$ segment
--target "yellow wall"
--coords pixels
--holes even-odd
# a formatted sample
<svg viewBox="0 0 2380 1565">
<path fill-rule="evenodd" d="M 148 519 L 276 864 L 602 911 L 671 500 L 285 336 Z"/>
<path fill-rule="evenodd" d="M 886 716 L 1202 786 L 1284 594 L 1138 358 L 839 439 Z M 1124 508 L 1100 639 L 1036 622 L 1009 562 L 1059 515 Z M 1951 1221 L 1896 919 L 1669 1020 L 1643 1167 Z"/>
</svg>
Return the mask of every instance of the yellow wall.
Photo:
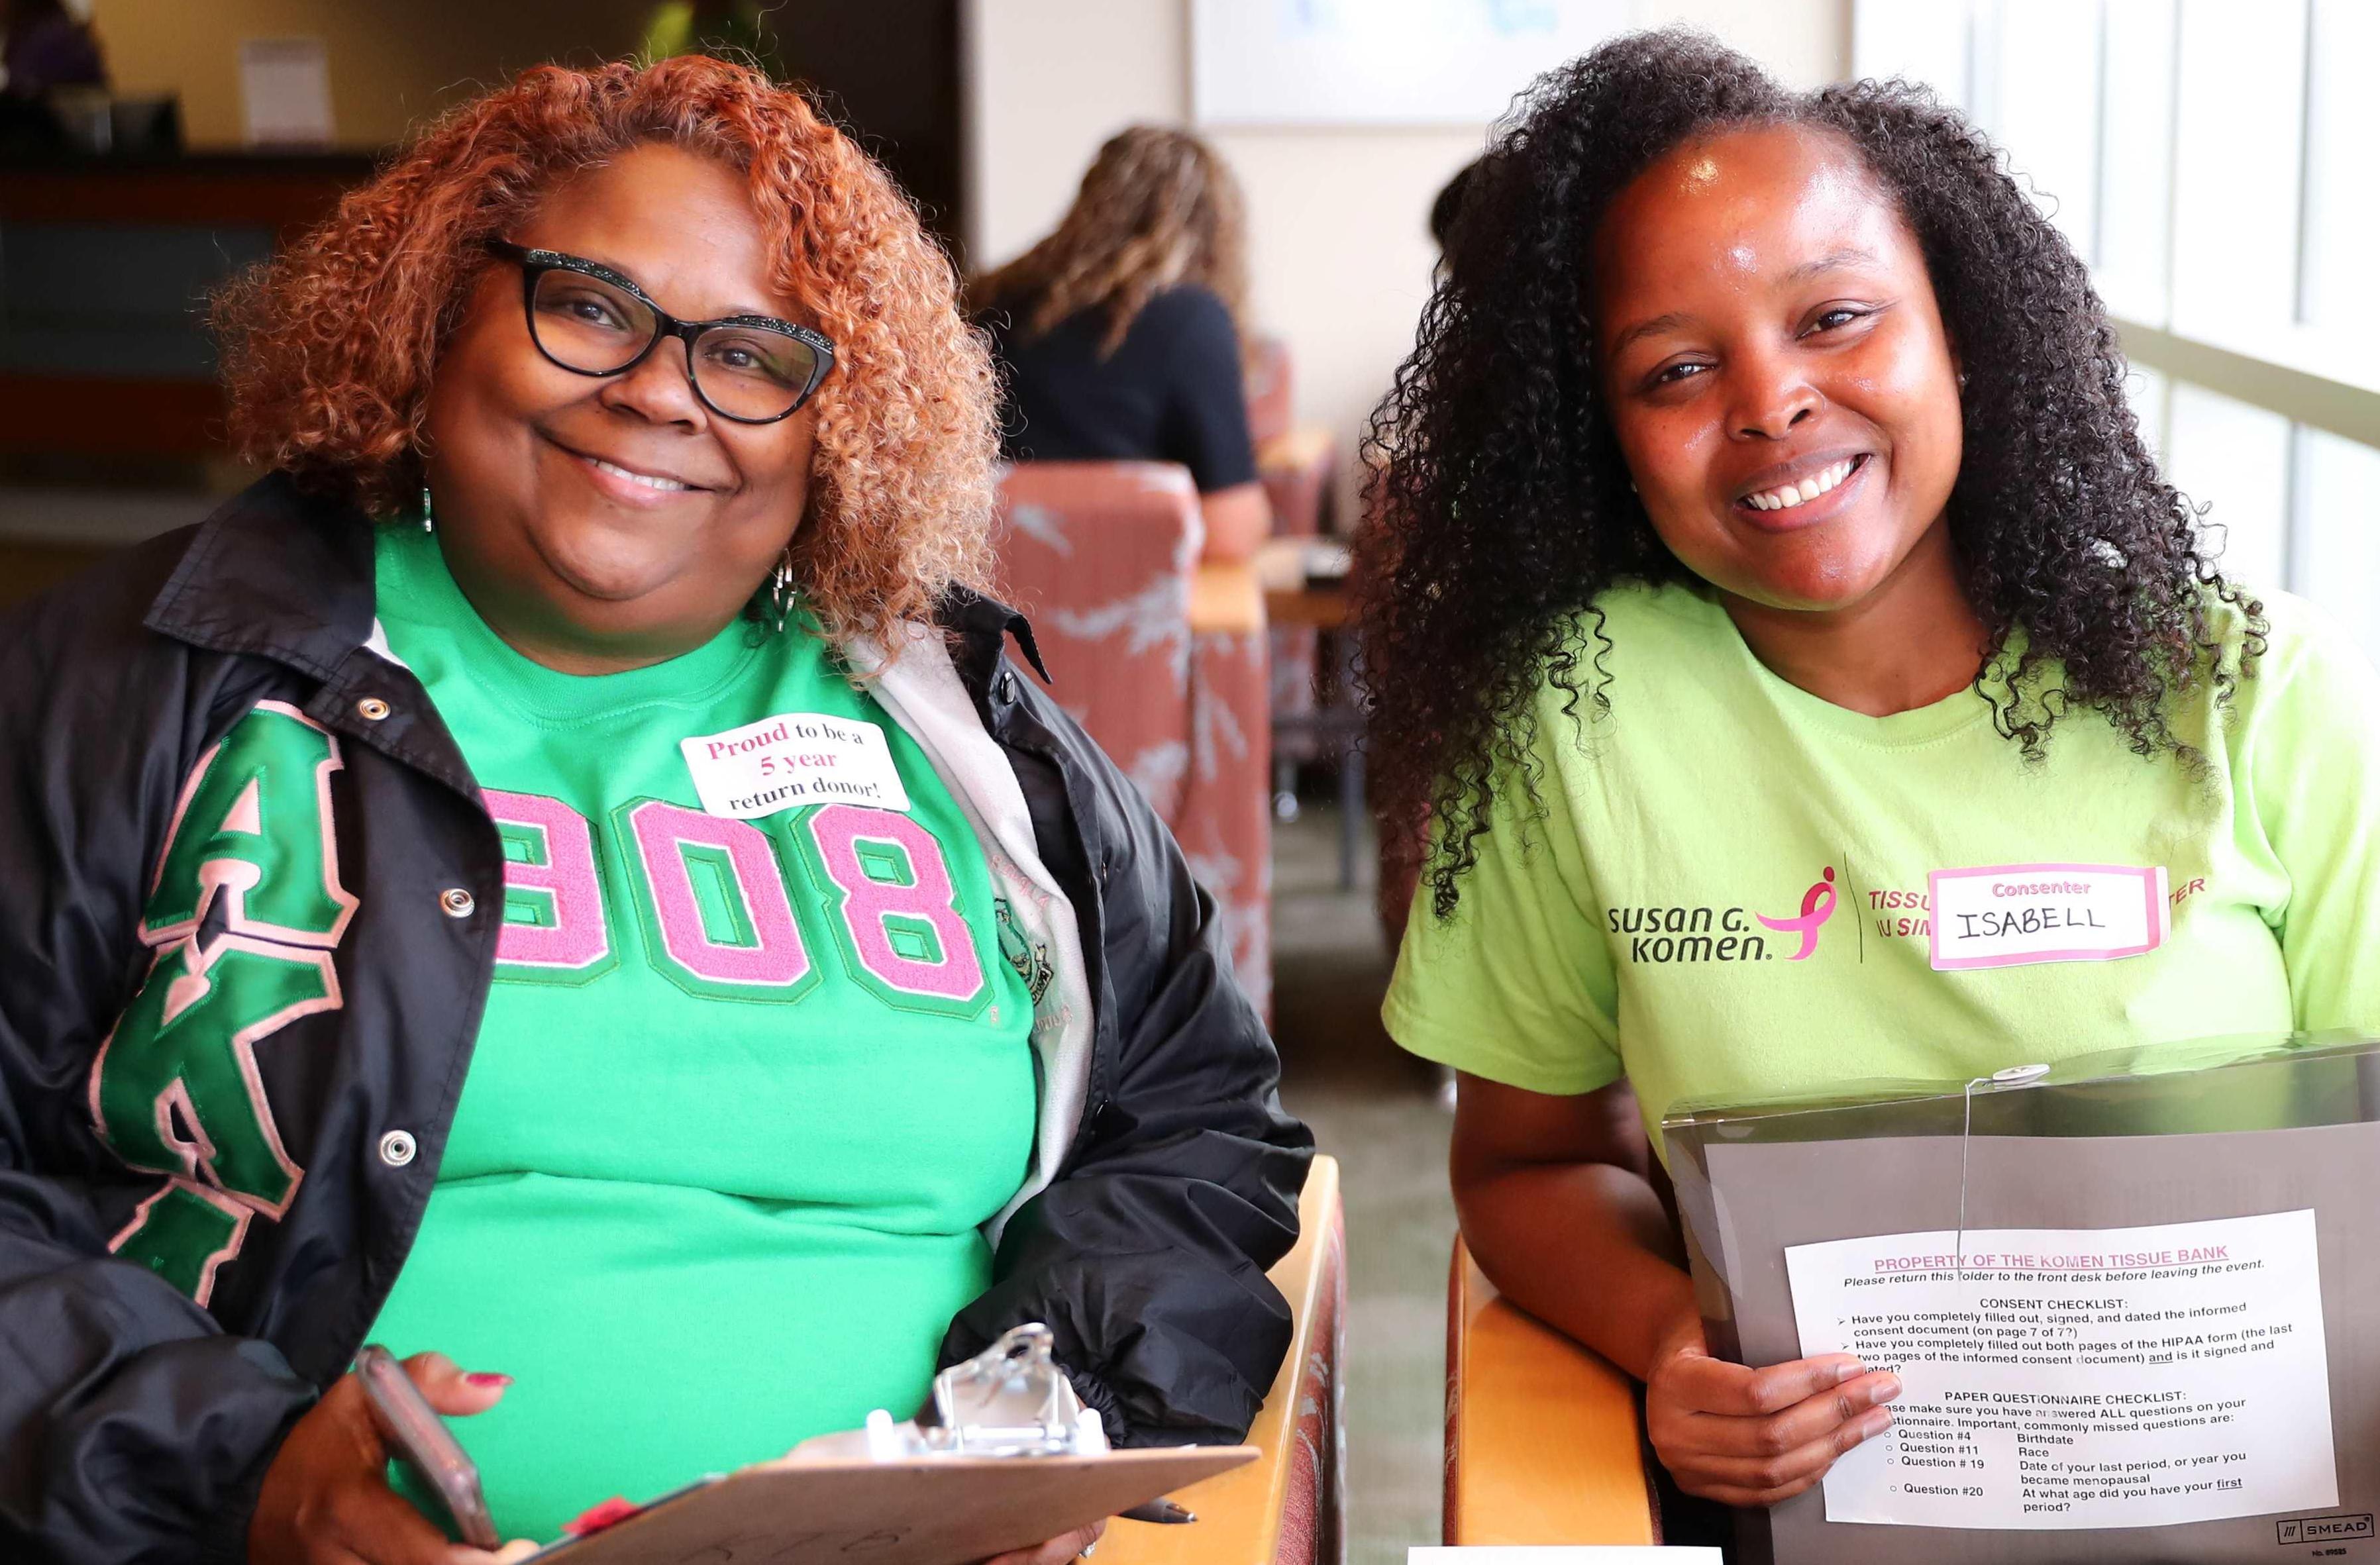
<svg viewBox="0 0 2380 1565">
<path fill-rule="evenodd" d="M 93 17 L 120 94 L 173 93 L 180 96 L 186 138 L 193 147 L 237 146 L 243 137 L 237 55 L 243 38 L 316 37 L 326 42 L 336 143 L 345 147 L 379 147 L 397 140 L 411 121 L 522 67 L 557 56 L 586 62 L 632 50 L 657 0 L 93 0 Z"/>
</svg>

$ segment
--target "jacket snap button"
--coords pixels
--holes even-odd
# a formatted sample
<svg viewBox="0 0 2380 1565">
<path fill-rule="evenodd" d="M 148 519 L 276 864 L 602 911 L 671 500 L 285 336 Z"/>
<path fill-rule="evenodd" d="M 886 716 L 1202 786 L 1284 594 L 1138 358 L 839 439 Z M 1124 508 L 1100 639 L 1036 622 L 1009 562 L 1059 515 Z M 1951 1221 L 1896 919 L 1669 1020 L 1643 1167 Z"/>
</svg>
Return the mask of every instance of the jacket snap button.
<svg viewBox="0 0 2380 1565">
<path fill-rule="evenodd" d="M 440 896 L 440 906 L 449 916 L 459 919 L 469 916 L 475 910 L 475 899 L 468 891 L 458 887 L 446 890 Z"/>
<path fill-rule="evenodd" d="M 390 715 L 391 709 L 387 702 L 377 698 L 368 697 L 358 701 L 356 709 L 359 716 L 369 722 L 378 722 Z"/>
<path fill-rule="evenodd" d="M 401 1168 L 410 1164 L 417 1153 L 417 1143 L 409 1134 L 402 1130 L 392 1130 L 382 1137 L 379 1144 L 379 1155 L 385 1164 L 394 1168 Z"/>
<path fill-rule="evenodd" d="M 1017 688 L 1014 675 L 1011 672 L 1003 671 L 999 677 L 996 687 L 998 695 L 1002 701 L 1013 703 L 1016 698 Z"/>
</svg>

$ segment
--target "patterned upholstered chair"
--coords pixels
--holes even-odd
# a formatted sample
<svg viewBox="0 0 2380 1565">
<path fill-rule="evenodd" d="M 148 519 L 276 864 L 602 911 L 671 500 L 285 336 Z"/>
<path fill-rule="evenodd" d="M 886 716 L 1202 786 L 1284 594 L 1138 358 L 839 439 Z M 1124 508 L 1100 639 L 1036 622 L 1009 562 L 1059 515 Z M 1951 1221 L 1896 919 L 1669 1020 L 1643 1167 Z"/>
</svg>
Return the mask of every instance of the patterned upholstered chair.
<svg viewBox="0 0 2380 1565">
<path fill-rule="evenodd" d="M 1200 1518 L 1194 1526 L 1112 1523 L 1099 1547 L 1099 1565 L 1343 1565 L 1343 1451 L 1341 1385 L 1346 1293 L 1344 1222 L 1335 1159 L 1318 1156 L 1301 1199 L 1300 1243 L 1269 1274 L 1292 1306 L 1294 1327 L 1291 1349 L 1247 1438 L 1262 1454 L 1257 1462 L 1194 1486 L 1174 1497 Z"/>
<path fill-rule="evenodd" d="M 1196 494 L 1185 468 L 1148 463 L 1027 463 L 1003 470 L 997 536 L 1003 590 L 1029 618 L 1054 681 L 1052 693 L 1137 784 L 1182 843 L 1195 873 L 1218 904 L 1240 982 L 1269 1013 L 1270 987 L 1268 657 L 1263 628 L 1193 632 L 1189 622 L 1193 580 L 1203 536 Z"/>
</svg>

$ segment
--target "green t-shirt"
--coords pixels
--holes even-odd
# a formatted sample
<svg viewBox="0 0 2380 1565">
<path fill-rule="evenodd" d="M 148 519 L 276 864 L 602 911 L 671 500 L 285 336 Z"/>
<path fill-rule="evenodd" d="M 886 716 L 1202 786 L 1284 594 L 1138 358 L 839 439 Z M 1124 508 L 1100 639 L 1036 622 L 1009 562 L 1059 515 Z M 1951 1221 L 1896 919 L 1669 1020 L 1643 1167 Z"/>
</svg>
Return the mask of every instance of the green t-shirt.
<svg viewBox="0 0 2380 1565">
<path fill-rule="evenodd" d="M 425 1219 L 373 1335 L 399 1355 L 435 1348 L 468 1368 L 516 1377 L 498 1408 L 455 1423 L 504 1535 L 549 1538 L 580 1510 L 616 1494 L 643 1501 L 704 1474 L 774 1456 L 809 1434 L 858 1426 L 880 1405 L 905 1417 L 923 1400 L 948 1321 L 990 1281 L 985 1224 L 1020 1188 L 1035 1136 L 1032 994 L 1003 950 L 991 873 L 968 821 L 919 748 L 798 625 L 758 643 L 740 622 L 700 649 L 653 667 L 594 678 L 561 674 L 522 658 L 493 635 L 451 580 L 434 538 L 390 526 L 378 538 L 378 612 L 390 649 L 420 678 L 473 770 L 505 843 L 508 885 L 494 980 Z M 906 812 L 836 801 L 746 819 L 705 813 L 679 743 L 793 713 L 880 728 L 910 803 Z"/>
<path fill-rule="evenodd" d="M 1448 921 L 1417 895 L 1383 1014 L 1395 1040 L 1415 1053 L 1529 1091 L 1579 1095 L 1627 1076 L 1657 1146 L 1663 1110 L 1683 1100 L 1745 1102 L 1864 1078 L 1961 1079 L 2129 1043 L 2380 1022 L 2380 679 L 2343 634 L 2301 600 L 2268 595 L 2269 648 L 2224 712 L 2203 686 L 2172 710 L 2173 730 L 2209 761 L 2196 777 L 2169 756 L 2144 760 L 2097 711 L 2077 707 L 2056 723 L 2038 765 L 1995 729 L 1990 703 L 1973 690 L 1882 719 L 1835 707 L 1769 673 L 1710 595 L 1671 585 L 1606 593 L 1609 713 L 1543 686 L 1535 703 L 1540 820 L 1517 776 L 1499 779 L 1489 831 Z M 2155 948 L 2128 956 L 2073 958 L 2146 943 L 2092 927 L 2130 917 L 2163 928 Z M 1999 870 L 1946 881 L 1944 940 L 1935 931 L 1936 871 Z M 2162 917 L 2106 902 L 2106 887 L 2131 883 Z M 2087 879 L 2103 895 L 2066 896 Z"/>
</svg>

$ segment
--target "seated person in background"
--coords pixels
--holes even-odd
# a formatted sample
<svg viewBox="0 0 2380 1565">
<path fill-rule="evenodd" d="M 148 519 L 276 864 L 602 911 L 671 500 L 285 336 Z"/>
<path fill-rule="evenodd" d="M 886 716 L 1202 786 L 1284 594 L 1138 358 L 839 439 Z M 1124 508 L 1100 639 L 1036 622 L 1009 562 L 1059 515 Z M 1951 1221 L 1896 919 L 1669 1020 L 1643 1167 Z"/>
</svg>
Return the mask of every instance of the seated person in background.
<svg viewBox="0 0 2380 1565">
<path fill-rule="evenodd" d="M 996 461 L 992 372 L 939 254 L 883 174 L 795 94 L 739 66 L 690 56 L 648 67 L 537 68 L 435 124 L 222 307 L 234 437 L 271 475 L 217 512 L 0 618 L 0 1559 L 397 1565 L 458 1558 L 398 1493 L 349 1363 L 369 1337 L 396 1351 L 478 1462 L 499 1525 L 535 1539 L 613 1494 L 638 1500 L 925 1400 L 932 1374 L 1027 1320 L 1048 1322 L 1073 1383 L 1123 1445 L 1236 1439 L 1260 1407 L 1293 1324 L 1264 1270 L 1291 1246 L 1311 1137 L 1277 1107 L 1275 1050 L 1223 956 L 1213 906 L 1138 791 L 1002 652 L 1019 618 L 980 594 Z M 1056 1565 L 1092 1539 L 1088 1528 L 1010 1559 Z"/>
<path fill-rule="evenodd" d="M 2126 1043 L 2380 1024 L 2380 680 L 2346 635 L 2308 604 L 2225 577 L 2135 429 L 2115 338 L 2082 264 L 1980 132 L 1916 88 L 1863 81 L 1799 95 L 1697 34 L 1621 38 L 1546 79 L 1466 188 L 1417 349 L 1379 413 L 1363 663 L 1380 713 L 1371 750 L 1387 819 L 1436 824 L 1384 1016 L 1403 1047 L 1463 1071 L 1451 1169 L 1464 1234 L 1502 1292 L 1644 1380 L 1648 1439 L 1684 1490 L 1739 1507 L 1771 1504 L 1815 1484 L 1839 1455 L 1889 1427 L 1896 1378 L 1839 1354 L 1755 1369 L 1713 1360 L 1635 1130 L 1614 1112 L 1614 1083 L 1633 1083 L 1648 1134 L 1681 1099 L 1742 1101 L 1876 1077 L 1961 1080 Z M 2170 923 L 2161 947 L 2116 962 L 2037 944 L 2020 964 L 1937 967 L 1925 912 L 1930 870 L 2062 863 L 2164 868 Z"/>
<path fill-rule="evenodd" d="M 1249 433 L 1244 372 L 1245 271 L 1243 202 L 1233 176 L 1217 154 L 1188 131 L 1135 126 L 1109 140 L 1084 177 L 1076 200 L 1054 232 L 1019 258 L 980 280 L 974 292 L 978 316 L 990 331 L 1003 382 L 1003 455 L 1012 460 L 1164 461 L 1187 467 L 1200 492 L 1209 561 L 1251 557 L 1272 526 Z"/>
</svg>

